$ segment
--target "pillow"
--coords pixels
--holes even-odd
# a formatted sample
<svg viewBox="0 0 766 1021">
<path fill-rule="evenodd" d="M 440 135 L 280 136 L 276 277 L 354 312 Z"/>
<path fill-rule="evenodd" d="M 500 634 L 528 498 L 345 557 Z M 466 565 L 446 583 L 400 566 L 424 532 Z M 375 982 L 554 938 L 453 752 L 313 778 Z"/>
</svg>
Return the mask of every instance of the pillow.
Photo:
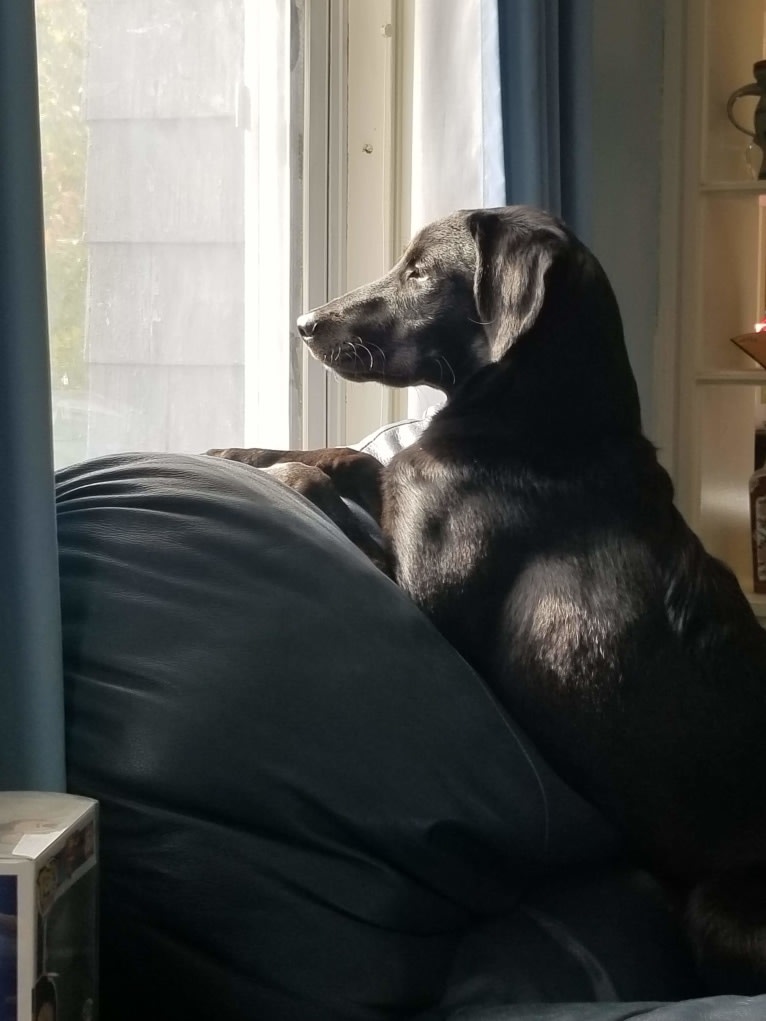
<svg viewBox="0 0 766 1021">
<path fill-rule="evenodd" d="M 618 841 L 602 818 L 558 779 L 500 708 L 482 682 L 402 592 L 371 565 L 320 511 L 262 471 L 204 455 L 126 454 L 78 465 L 57 473 L 57 494 L 70 790 L 101 802 L 102 900 L 102 1016 L 118 1021 L 150 1016 L 305 1021 L 405 1018 L 438 1002 L 459 938 L 473 923 L 508 911 L 533 881 L 613 857 Z"/>
</svg>

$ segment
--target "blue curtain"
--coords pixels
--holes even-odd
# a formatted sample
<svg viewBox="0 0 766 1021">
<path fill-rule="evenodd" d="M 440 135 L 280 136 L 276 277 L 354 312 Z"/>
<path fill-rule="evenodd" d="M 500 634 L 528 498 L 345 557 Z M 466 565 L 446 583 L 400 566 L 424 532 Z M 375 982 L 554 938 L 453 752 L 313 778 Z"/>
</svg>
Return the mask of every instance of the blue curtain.
<svg viewBox="0 0 766 1021">
<path fill-rule="evenodd" d="M 539 205 L 561 216 L 587 243 L 592 230 L 592 128 L 591 105 L 592 30 L 591 0 L 498 0 L 498 26 L 506 197 L 507 203 Z"/>
<path fill-rule="evenodd" d="M 63 695 L 60 616 L 54 502 L 38 103 L 37 94 L 34 0 L 3 0 L 0 4 L 0 313 L 0 471 L 4 486 L 0 506 L 0 789 L 64 790 L 65 781 Z"/>
</svg>

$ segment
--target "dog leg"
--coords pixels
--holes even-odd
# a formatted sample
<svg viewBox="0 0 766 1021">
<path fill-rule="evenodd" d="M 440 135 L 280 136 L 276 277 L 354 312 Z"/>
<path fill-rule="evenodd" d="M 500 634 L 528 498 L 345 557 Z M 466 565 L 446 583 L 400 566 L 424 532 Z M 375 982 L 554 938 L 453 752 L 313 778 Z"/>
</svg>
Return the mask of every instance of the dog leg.
<svg viewBox="0 0 766 1021">
<path fill-rule="evenodd" d="M 350 540 L 386 575 L 394 578 L 393 561 L 389 546 L 382 533 L 377 530 L 379 538 L 365 525 L 364 521 L 351 510 L 341 497 L 335 484 L 321 468 L 293 462 L 275 464 L 262 469 L 302 495 L 327 515 Z"/>
<path fill-rule="evenodd" d="M 300 493 L 328 516 L 353 543 L 387 576 L 394 578 L 394 564 L 390 546 L 380 530 L 381 506 L 381 465 L 374 457 L 346 448 L 330 448 L 311 451 L 286 451 L 257 448 L 221 448 L 208 450 L 207 455 L 241 462 L 272 474 L 284 484 Z M 356 504 L 373 519 L 369 526 L 344 502 L 344 498 Z"/>
<path fill-rule="evenodd" d="M 353 501 L 369 514 L 380 525 L 382 513 L 382 476 L 383 466 L 373 456 L 345 447 L 302 451 L 287 451 L 257 448 L 234 448 L 212 449 L 205 452 L 210 456 L 215 456 L 242 462 L 258 468 L 267 468 L 278 464 L 293 463 L 319 468 L 331 480 L 340 496 Z"/>
</svg>

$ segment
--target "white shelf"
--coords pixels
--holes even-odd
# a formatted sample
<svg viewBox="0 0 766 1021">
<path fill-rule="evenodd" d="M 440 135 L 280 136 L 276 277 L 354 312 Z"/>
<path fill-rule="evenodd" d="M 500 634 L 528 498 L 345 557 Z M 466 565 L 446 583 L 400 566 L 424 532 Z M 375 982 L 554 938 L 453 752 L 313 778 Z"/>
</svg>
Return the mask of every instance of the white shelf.
<svg viewBox="0 0 766 1021">
<path fill-rule="evenodd" d="M 751 180 L 747 181 L 706 181 L 700 182 L 699 188 L 702 193 L 721 193 L 719 192 L 732 193 L 740 192 L 749 193 L 766 193 L 766 180 Z"/>
<path fill-rule="evenodd" d="M 712 385 L 733 385 L 766 386 L 766 370 L 755 369 L 753 370 L 716 370 L 696 373 L 695 379 L 696 383 Z"/>
<path fill-rule="evenodd" d="M 762 622 L 766 622 L 766 595 L 754 593 L 743 585 L 743 589 L 757 618 Z"/>
<path fill-rule="evenodd" d="M 731 345 L 737 323 L 743 333 L 766 306 L 766 180 L 750 176 L 761 164 L 761 154 L 729 120 L 726 108 L 733 91 L 751 79 L 754 60 L 766 55 L 766 0 L 708 0 L 683 5 L 682 25 L 676 25 L 677 57 L 685 69 L 679 107 L 669 106 L 670 125 L 680 140 L 679 152 L 668 150 L 681 163 L 669 199 L 678 230 L 677 262 L 666 286 L 677 311 L 677 324 L 668 333 L 676 336 L 676 381 L 673 474 L 679 509 L 694 527 L 708 551 L 732 568 L 759 622 L 766 628 L 766 596 L 752 593 L 748 481 L 752 471 L 756 427 L 763 415 L 766 369 Z M 749 123 L 755 106 L 744 104 L 738 119 Z"/>
</svg>

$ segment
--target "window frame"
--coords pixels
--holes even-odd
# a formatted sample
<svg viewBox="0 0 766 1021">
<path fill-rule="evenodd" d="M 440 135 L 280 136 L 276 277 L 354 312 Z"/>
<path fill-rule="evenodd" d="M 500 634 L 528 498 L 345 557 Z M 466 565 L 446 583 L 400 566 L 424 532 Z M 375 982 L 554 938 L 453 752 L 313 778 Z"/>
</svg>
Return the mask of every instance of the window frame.
<svg viewBox="0 0 766 1021">
<path fill-rule="evenodd" d="M 242 132 L 245 181 L 243 235 L 244 269 L 244 444 L 314 447 L 354 442 L 386 422 L 403 417 L 407 392 L 342 381 L 313 360 L 297 333 L 296 320 L 299 314 L 385 272 L 399 254 L 408 227 L 401 215 L 406 182 L 401 171 L 402 51 L 403 0 L 286 0 L 243 0 L 243 68 L 232 107 L 235 128 Z M 257 90 L 268 86 L 260 82 L 257 40 L 273 20 L 288 26 L 291 76 L 287 94 L 283 85 L 268 119 L 288 126 L 278 145 L 288 168 L 289 183 L 274 182 L 272 166 L 262 187 L 279 198 L 279 221 L 289 233 L 279 253 L 279 273 L 289 273 L 289 281 L 274 279 L 272 263 L 263 288 L 260 284 L 264 242 L 268 252 L 269 208 L 264 209 L 254 165 L 260 146 L 269 144 L 269 134 L 261 135 Z M 271 375 L 281 392 L 263 403 L 259 383 Z M 278 341 L 272 349 L 267 340 L 276 330 Z M 268 303 L 278 290 L 278 308 Z M 273 437 L 268 435 L 270 418 L 274 423 Z M 259 238 L 259 223 L 267 233 Z"/>
<path fill-rule="evenodd" d="M 404 126 L 410 77 L 404 74 L 408 24 L 402 0 L 365 0 L 364 5 L 344 0 L 311 0 L 307 3 L 304 111 L 304 139 L 303 280 L 304 310 L 312 308 L 387 271 L 398 256 L 409 230 L 407 203 L 409 173 Z M 303 344 L 303 426 L 296 445 L 307 448 L 355 443 L 379 426 L 406 416 L 407 393 L 369 384 L 348 384 L 318 365 Z"/>
<path fill-rule="evenodd" d="M 294 309 L 295 315 L 322 304 L 345 289 L 346 263 L 346 211 L 347 193 L 346 152 L 347 36 L 348 0 L 310 0 L 305 9 L 304 115 L 303 120 L 303 239 L 302 308 Z M 299 433 L 291 438 L 291 444 L 308 449 L 343 444 L 346 439 L 343 382 L 330 374 L 314 359 L 295 333 L 302 369 L 302 413 Z"/>
</svg>

